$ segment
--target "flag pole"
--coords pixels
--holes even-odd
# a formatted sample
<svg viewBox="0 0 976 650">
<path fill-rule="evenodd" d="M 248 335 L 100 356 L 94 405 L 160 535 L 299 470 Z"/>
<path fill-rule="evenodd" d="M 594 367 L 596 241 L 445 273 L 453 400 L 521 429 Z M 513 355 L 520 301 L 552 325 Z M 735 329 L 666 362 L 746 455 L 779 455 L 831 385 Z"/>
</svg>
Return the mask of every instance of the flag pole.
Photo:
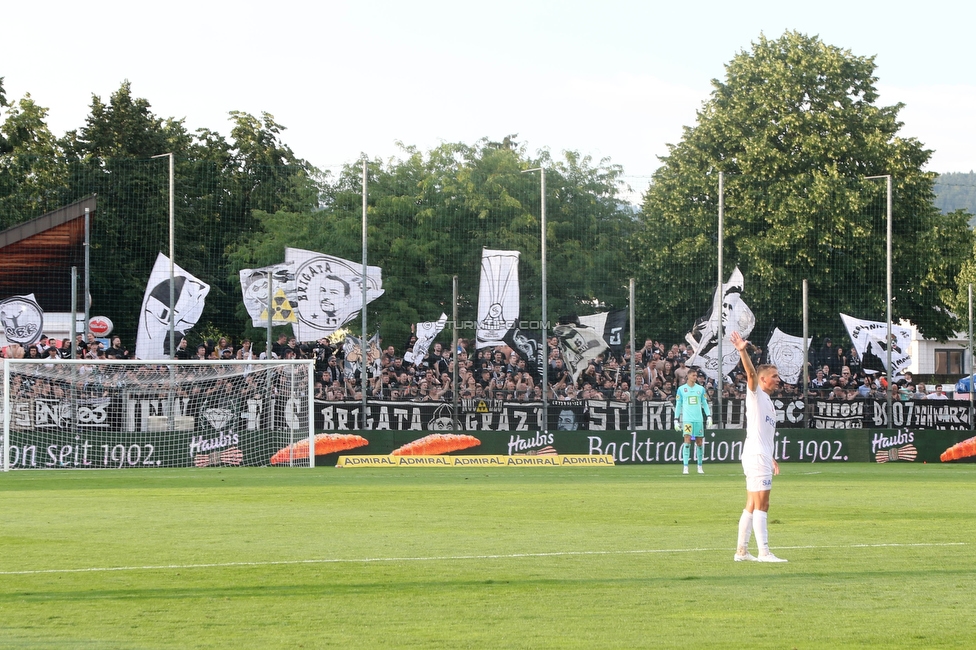
<svg viewBox="0 0 976 650">
<path fill-rule="evenodd" d="M 973 359 L 973 286 L 971 282 L 968 285 L 968 305 L 969 337 L 970 369 L 969 401 L 970 405 L 969 410 L 970 430 L 974 428 L 973 418 L 974 412 L 974 393 L 973 380 L 974 376 Z"/>
<path fill-rule="evenodd" d="M 543 165 L 538 168 L 526 169 L 520 173 L 539 171 L 541 178 L 541 208 L 540 212 L 541 236 L 541 319 L 543 339 L 542 344 L 543 363 L 542 372 L 542 399 L 543 403 L 541 429 L 543 433 L 548 433 L 548 392 L 549 388 L 548 375 L 548 331 L 549 327 L 547 305 L 547 243 L 545 167 Z"/>
<path fill-rule="evenodd" d="M 453 398 L 452 429 L 460 430 L 460 421 L 458 416 L 459 392 L 458 343 L 458 276 L 454 274 L 452 282 L 452 322 L 453 326 L 452 349 L 452 384 L 453 388 L 452 393 Z"/>
<path fill-rule="evenodd" d="M 723 426 L 725 421 L 723 410 L 724 366 L 722 341 L 724 336 L 724 330 L 722 314 L 722 301 L 721 294 L 723 283 L 723 276 L 724 252 L 723 248 L 724 240 L 724 172 L 718 171 L 718 201 L 717 276 L 716 294 L 719 298 L 718 304 L 713 305 L 713 310 L 718 317 L 717 356 L 718 360 L 716 393 L 719 428 Z"/>
<path fill-rule="evenodd" d="M 802 287 L 803 349 L 803 364 L 802 385 L 804 409 L 804 426 L 809 427 L 811 416 L 808 397 L 809 375 L 809 345 L 808 322 L 808 279 L 804 278 L 802 282 Z"/>
<path fill-rule="evenodd" d="M 629 418 L 630 430 L 636 430 L 635 415 L 636 385 L 635 336 L 635 278 L 631 277 L 629 280 L 629 315 L 630 325 L 629 338 L 631 354 L 630 365 L 630 385 Z"/>
<path fill-rule="evenodd" d="M 893 428 L 893 407 L 892 386 L 894 385 L 891 353 L 892 343 L 892 216 L 893 209 L 892 194 L 892 174 L 865 177 L 865 180 L 885 179 L 886 183 L 886 308 L 887 336 L 885 344 L 886 348 L 886 365 L 888 385 L 886 399 L 888 423 L 888 428 Z"/>
<path fill-rule="evenodd" d="M 887 233 L 886 252 L 886 285 L 887 293 L 886 297 L 887 313 L 887 337 L 886 346 L 889 389 L 887 393 L 887 403 L 889 428 L 894 428 L 893 417 L 893 398 L 891 388 L 893 384 L 893 374 L 891 350 L 893 346 L 892 335 L 892 218 L 892 177 L 889 173 L 886 177 L 886 191 L 887 197 L 886 204 L 887 224 L 886 229 Z"/>
<path fill-rule="evenodd" d="M 273 274 L 270 268 L 266 271 L 268 283 L 268 295 L 266 307 L 267 311 L 266 352 L 266 359 L 271 361 L 272 355 L 272 348 L 273 310 Z"/>
<path fill-rule="evenodd" d="M 368 387 L 367 355 L 369 344 L 367 337 L 367 285 L 368 273 L 367 240 L 367 161 L 364 155 L 362 162 L 362 271 L 362 334 L 360 350 L 362 398 L 362 416 L 361 427 L 364 432 L 367 428 L 367 407 Z"/>
</svg>

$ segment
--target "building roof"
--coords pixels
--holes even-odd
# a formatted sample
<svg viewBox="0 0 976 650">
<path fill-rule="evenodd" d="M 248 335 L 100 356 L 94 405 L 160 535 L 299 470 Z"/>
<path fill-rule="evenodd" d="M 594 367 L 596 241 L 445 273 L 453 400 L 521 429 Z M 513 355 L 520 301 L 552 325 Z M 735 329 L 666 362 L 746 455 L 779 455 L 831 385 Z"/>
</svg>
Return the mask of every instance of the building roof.
<svg viewBox="0 0 976 650">
<path fill-rule="evenodd" d="M 33 293 L 42 309 L 54 312 L 71 312 L 71 266 L 78 267 L 79 278 L 84 276 L 84 219 L 86 207 L 93 218 L 96 208 L 96 196 L 92 195 L 64 207 L 0 232 L 0 300 L 15 295 L 25 295 Z M 78 292 L 80 306 L 82 290 Z"/>
</svg>

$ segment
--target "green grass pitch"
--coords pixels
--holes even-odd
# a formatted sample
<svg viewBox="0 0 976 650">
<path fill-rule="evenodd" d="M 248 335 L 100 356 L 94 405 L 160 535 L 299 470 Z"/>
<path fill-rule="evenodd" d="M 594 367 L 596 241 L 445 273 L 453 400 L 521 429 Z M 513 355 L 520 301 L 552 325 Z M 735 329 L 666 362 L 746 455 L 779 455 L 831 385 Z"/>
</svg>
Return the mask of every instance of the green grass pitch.
<svg viewBox="0 0 976 650">
<path fill-rule="evenodd" d="M 772 549 L 789 564 L 733 563 L 737 522 L 744 502 L 744 480 L 737 465 L 706 465 L 707 474 L 682 476 L 678 465 L 604 468 L 436 469 L 241 469 L 13 472 L 0 476 L 0 648 L 514 648 L 761 647 L 780 648 L 896 647 L 945 648 L 971 647 L 976 637 L 976 465 L 787 464 L 774 482 L 769 526 Z"/>
</svg>

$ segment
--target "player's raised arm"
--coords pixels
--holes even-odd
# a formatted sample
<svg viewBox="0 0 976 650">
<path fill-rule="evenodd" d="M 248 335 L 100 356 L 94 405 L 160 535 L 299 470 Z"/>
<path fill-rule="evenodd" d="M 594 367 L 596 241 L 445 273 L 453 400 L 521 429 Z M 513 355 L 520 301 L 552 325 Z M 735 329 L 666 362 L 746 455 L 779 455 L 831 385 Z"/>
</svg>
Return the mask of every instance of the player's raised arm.
<svg viewBox="0 0 976 650">
<path fill-rule="evenodd" d="M 731 334 L 730 339 L 734 347 L 739 351 L 742 364 L 746 374 L 748 387 L 751 391 L 756 391 L 758 386 L 758 374 L 747 351 L 748 342 L 736 331 Z"/>
</svg>

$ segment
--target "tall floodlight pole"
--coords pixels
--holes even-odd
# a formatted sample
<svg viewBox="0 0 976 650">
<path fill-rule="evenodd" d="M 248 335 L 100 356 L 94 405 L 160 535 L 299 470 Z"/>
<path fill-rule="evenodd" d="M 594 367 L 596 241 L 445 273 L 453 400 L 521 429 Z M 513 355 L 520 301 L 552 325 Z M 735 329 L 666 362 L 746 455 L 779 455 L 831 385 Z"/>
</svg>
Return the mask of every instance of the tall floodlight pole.
<svg viewBox="0 0 976 650">
<path fill-rule="evenodd" d="M 722 341 L 724 337 L 722 311 L 722 296 L 724 252 L 724 172 L 718 171 L 718 226 L 717 249 L 717 287 L 715 295 L 719 297 L 719 301 L 713 305 L 712 313 L 718 316 L 718 328 L 717 347 L 718 367 L 717 371 L 718 379 L 716 387 L 717 409 L 718 419 L 720 428 L 724 425 L 723 401 L 722 397 L 724 386 L 724 365 Z"/>
<path fill-rule="evenodd" d="M 866 180 L 886 178 L 886 317 L 887 327 L 886 350 L 886 363 L 888 384 L 886 400 L 889 428 L 893 428 L 893 404 L 892 389 L 893 383 L 892 356 L 891 352 L 892 346 L 892 235 L 893 231 L 892 216 L 893 209 L 892 186 L 892 175 L 868 176 Z"/>
<path fill-rule="evenodd" d="M 521 173 L 540 171 L 541 180 L 541 297 L 542 347 L 543 360 L 542 369 L 542 398 L 543 402 L 542 417 L 542 433 L 548 433 L 548 392 L 549 388 L 548 379 L 548 330 L 549 326 L 547 304 L 547 235 L 545 167 L 541 167 L 524 170 Z"/>
<path fill-rule="evenodd" d="M 152 158 L 168 157 L 169 165 L 169 210 L 168 223 L 169 245 L 169 345 L 170 358 L 175 358 L 175 236 L 175 198 L 174 153 L 167 153 L 154 156 Z M 87 322 L 88 315 L 86 306 L 86 331 L 88 328 Z"/>
<path fill-rule="evenodd" d="M 360 355 L 361 365 L 362 415 L 361 428 L 365 431 L 367 427 L 368 365 L 367 355 L 369 343 L 367 336 L 367 290 L 368 268 L 367 243 L 367 160 L 364 155 L 362 163 L 362 276 L 362 333 Z"/>
</svg>

